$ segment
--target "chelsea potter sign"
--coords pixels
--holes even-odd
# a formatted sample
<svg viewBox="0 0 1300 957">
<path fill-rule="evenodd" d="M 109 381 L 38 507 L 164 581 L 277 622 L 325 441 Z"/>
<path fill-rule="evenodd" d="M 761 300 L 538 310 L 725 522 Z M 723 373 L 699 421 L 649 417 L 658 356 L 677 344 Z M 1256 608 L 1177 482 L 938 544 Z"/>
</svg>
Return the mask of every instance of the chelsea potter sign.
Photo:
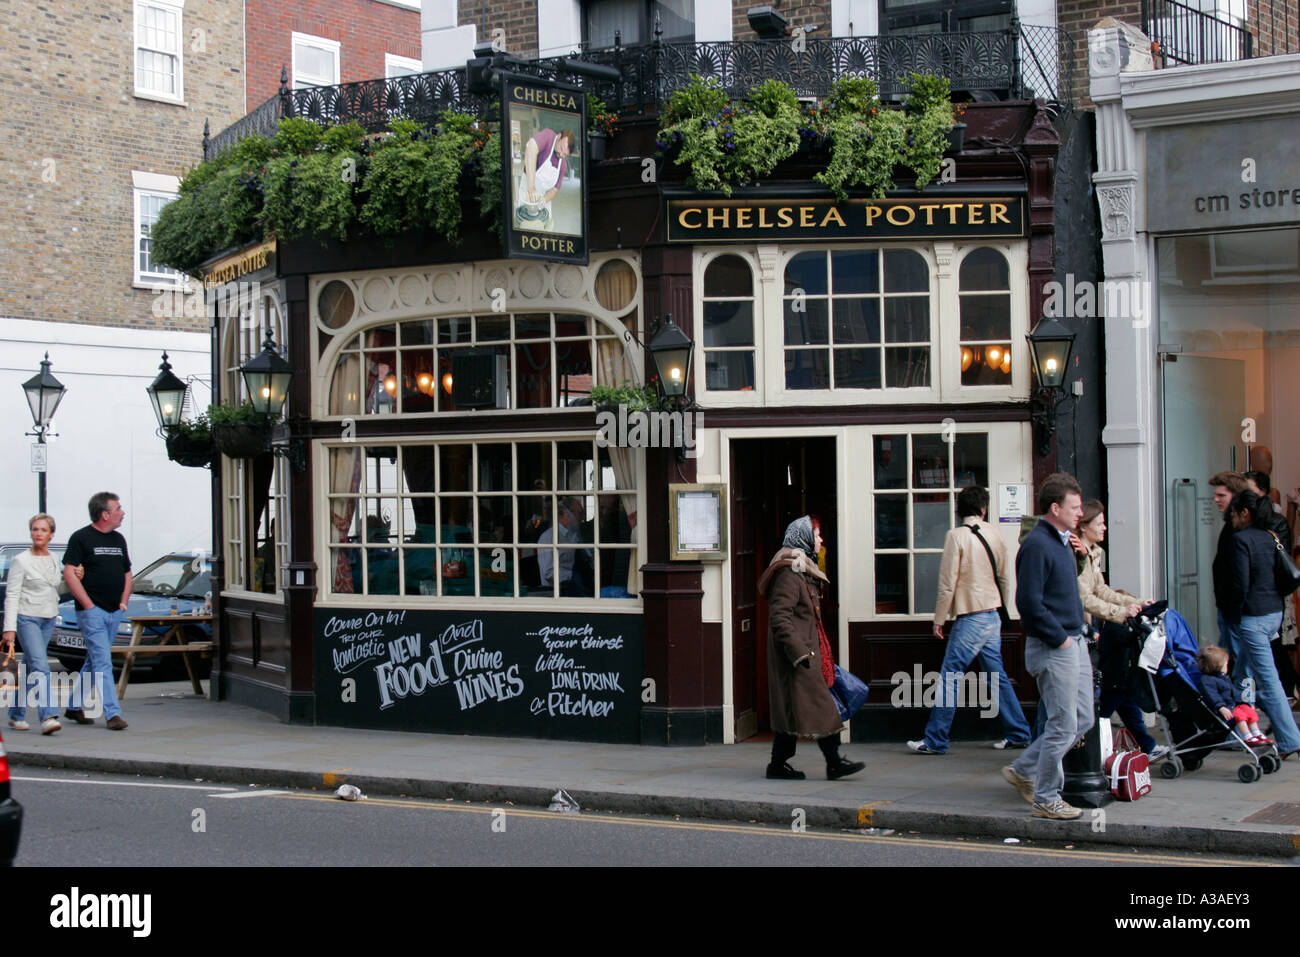
<svg viewBox="0 0 1300 957">
<path fill-rule="evenodd" d="M 686 243 L 778 241 L 814 241 L 1021 237 L 1026 232 L 1023 197 L 961 197 L 937 195 L 897 199 L 836 201 L 827 199 L 675 200 L 668 201 L 668 241 Z"/>
</svg>

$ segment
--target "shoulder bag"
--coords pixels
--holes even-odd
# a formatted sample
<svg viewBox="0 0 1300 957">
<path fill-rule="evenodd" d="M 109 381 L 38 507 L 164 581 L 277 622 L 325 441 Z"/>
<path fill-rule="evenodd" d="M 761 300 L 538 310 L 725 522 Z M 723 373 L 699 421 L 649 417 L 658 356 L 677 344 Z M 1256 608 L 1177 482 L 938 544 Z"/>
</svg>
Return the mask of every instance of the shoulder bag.
<svg viewBox="0 0 1300 957">
<path fill-rule="evenodd" d="M 1286 551 L 1276 533 L 1269 531 L 1275 542 L 1276 550 L 1274 560 L 1274 572 L 1275 586 L 1280 596 L 1285 597 L 1300 589 L 1300 570 L 1290 555 Z"/>
</svg>

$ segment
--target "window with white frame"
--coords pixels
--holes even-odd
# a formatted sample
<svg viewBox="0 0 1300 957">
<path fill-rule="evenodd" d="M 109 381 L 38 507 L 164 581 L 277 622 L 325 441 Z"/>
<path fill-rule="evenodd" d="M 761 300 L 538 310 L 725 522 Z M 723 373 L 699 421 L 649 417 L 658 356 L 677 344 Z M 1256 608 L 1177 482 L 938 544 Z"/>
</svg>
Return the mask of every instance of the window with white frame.
<svg viewBox="0 0 1300 957">
<path fill-rule="evenodd" d="M 955 494 L 965 486 L 989 486 L 989 436 L 988 432 L 916 433 L 900 432 L 873 435 L 872 457 L 873 479 L 875 613 L 879 615 L 925 615 L 934 609 L 944 541 L 947 531 L 955 525 Z"/>
<path fill-rule="evenodd" d="M 313 86 L 330 86 L 340 83 L 340 56 L 341 44 L 337 41 L 311 35 L 294 32 L 292 36 L 292 52 L 293 68 L 292 88 L 297 89 Z"/>
<path fill-rule="evenodd" d="M 178 179 L 173 176 L 133 171 L 134 240 L 133 263 L 133 281 L 135 285 L 151 287 L 181 285 L 185 279 L 179 271 L 155 262 L 152 256 L 152 230 L 163 207 L 178 197 Z"/>
<path fill-rule="evenodd" d="M 697 250 L 695 271 L 696 390 L 720 406 L 827 405 L 866 401 L 884 405 L 921 401 L 972 402 L 1026 398 L 1030 387 L 1027 358 L 1027 247 L 1024 241 L 809 247 L 755 246 Z"/>
<path fill-rule="evenodd" d="M 287 494 L 289 479 L 286 460 L 269 452 L 245 459 L 223 458 L 225 566 L 225 588 L 272 595 L 282 590 L 281 570 L 289 559 L 289 516 Z M 268 328 L 278 345 L 283 343 L 284 328 L 279 304 L 273 296 L 258 294 L 237 298 L 236 315 L 222 318 L 227 330 L 224 386 L 228 403 L 239 404 L 248 398 L 239 367 L 260 352 Z"/>
<path fill-rule="evenodd" d="M 392 78 L 422 73 L 423 69 L 421 60 L 385 53 L 385 78 Z"/>
<path fill-rule="evenodd" d="M 755 386 L 755 340 L 753 275 L 748 261 L 740 255 L 721 255 L 711 261 L 705 269 L 702 310 L 706 384 L 710 391 L 752 391 Z"/>
<path fill-rule="evenodd" d="M 860 248 L 797 253 L 785 265 L 783 305 L 785 389 L 868 389 L 929 387 L 931 380 L 930 270 L 925 258 L 913 250 Z"/>
<path fill-rule="evenodd" d="M 959 271 L 959 290 L 961 333 L 961 382 L 963 386 L 1008 385 L 1011 381 L 1011 328 L 1012 318 L 1009 265 L 1005 256 L 996 249 L 982 247 L 970 251 L 963 257 Z"/>
<path fill-rule="evenodd" d="M 325 448 L 329 499 L 326 561 L 331 595 L 423 596 L 428 598 L 629 599 L 637 594 L 637 468 L 627 450 L 601 447 L 592 437 L 525 441 L 455 439 L 387 445 L 352 443 Z"/>
<path fill-rule="evenodd" d="M 135 61 L 135 95 L 179 101 L 183 99 L 183 39 L 182 22 L 183 0 L 137 0 L 134 6 Z"/>
</svg>

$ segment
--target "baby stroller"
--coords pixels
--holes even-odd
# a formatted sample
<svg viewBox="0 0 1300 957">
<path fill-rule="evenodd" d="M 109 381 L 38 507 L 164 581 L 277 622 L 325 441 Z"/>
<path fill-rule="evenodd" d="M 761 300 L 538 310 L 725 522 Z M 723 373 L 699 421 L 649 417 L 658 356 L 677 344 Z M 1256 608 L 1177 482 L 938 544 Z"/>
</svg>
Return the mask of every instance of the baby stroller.
<svg viewBox="0 0 1300 957">
<path fill-rule="evenodd" d="M 1238 767 L 1237 777 L 1244 783 L 1252 783 L 1282 767 L 1275 744 L 1250 746 L 1219 713 L 1204 700 L 1200 686 L 1200 674 L 1196 661 L 1200 648 L 1185 619 L 1163 601 L 1144 608 L 1130 627 L 1139 643 L 1132 685 L 1141 706 L 1146 710 L 1149 702 L 1156 714 L 1170 751 L 1161 768 L 1161 776 L 1171 779 L 1200 768 L 1206 755 L 1215 750 L 1239 750 L 1250 760 Z M 1144 678 L 1146 686 L 1145 693 L 1137 693 Z"/>
</svg>

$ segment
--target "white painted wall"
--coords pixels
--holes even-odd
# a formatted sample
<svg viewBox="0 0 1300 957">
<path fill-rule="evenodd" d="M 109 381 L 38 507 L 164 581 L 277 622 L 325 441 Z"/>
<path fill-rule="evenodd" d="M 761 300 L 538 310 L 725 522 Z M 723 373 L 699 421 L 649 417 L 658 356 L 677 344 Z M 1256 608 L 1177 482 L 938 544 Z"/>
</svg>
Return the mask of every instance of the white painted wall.
<svg viewBox="0 0 1300 957">
<path fill-rule="evenodd" d="M 168 550 L 211 549 L 211 472 L 206 469 L 185 468 L 169 461 L 145 389 L 157 374 L 164 348 L 177 376 L 210 376 L 208 335 L 0 318 L 0 487 L 7 491 L 0 503 L 0 541 L 27 541 L 26 522 L 37 510 L 37 475 L 30 470 L 31 417 L 21 385 L 37 372 L 44 353 L 49 351 L 53 375 L 68 389 L 53 422 L 59 436 L 48 441 L 47 510 L 57 521 L 56 542 L 66 542 L 70 533 L 89 522 L 87 503 L 93 493 L 104 490 L 118 492 L 128 516 L 121 528 L 137 571 Z M 202 409 L 212 400 L 205 386 L 196 385 L 194 397 Z"/>
<path fill-rule="evenodd" d="M 878 4 L 877 0 L 832 0 L 831 15 L 831 32 L 832 37 L 871 36 L 877 34 L 879 30 Z"/>
<path fill-rule="evenodd" d="M 421 25 L 422 67 L 425 72 L 463 67 L 473 55 L 473 48 L 477 42 L 477 30 L 475 25 L 469 24 L 462 26 L 458 24 L 457 0 L 424 0 L 421 10 Z"/>
<path fill-rule="evenodd" d="M 538 19 L 538 41 L 539 57 L 563 56 L 579 51 L 582 35 L 581 8 L 579 0 L 537 0 Z"/>
<path fill-rule="evenodd" d="M 695 42 L 728 42 L 733 40 L 732 0 L 695 0 Z M 759 5 L 756 1 L 753 5 Z"/>
</svg>

